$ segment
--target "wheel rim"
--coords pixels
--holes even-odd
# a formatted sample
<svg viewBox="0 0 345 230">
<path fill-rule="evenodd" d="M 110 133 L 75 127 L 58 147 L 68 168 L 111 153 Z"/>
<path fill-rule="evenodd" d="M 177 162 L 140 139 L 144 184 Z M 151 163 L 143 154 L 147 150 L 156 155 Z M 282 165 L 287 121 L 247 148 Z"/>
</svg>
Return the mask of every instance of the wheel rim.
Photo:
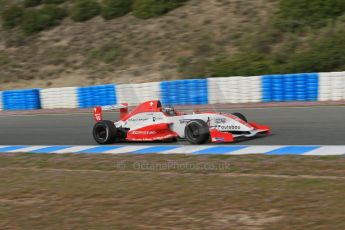
<svg viewBox="0 0 345 230">
<path fill-rule="evenodd" d="M 189 127 L 189 137 L 194 140 L 198 138 L 200 136 L 200 132 L 197 125 L 191 124 Z"/>
<path fill-rule="evenodd" d="M 108 134 L 107 129 L 103 126 L 99 125 L 101 126 L 97 126 L 95 130 L 95 135 L 97 139 L 101 141 L 105 141 L 107 138 Z"/>
</svg>

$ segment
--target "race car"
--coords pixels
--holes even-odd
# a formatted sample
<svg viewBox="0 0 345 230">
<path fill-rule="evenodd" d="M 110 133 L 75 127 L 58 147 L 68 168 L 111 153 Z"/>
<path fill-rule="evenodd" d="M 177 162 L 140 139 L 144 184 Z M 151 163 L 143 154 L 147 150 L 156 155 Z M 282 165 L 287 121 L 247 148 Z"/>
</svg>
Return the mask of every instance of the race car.
<svg viewBox="0 0 345 230">
<path fill-rule="evenodd" d="M 159 141 L 170 142 L 180 139 L 184 139 L 193 144 L 203 144 L 209 142 L 233 142 L 236 138 L 243 137 L 253 137 L 262 134 L 270 134 L 270 127 L 247 121 L 246 117 L 240 113 L 234 113 L 230 114 L 226 113 L 206 112 L 195 111 L 189 114 L 185 114 L 177 111 L 171 106 L 163 107 L 159 100 L 153 100 L 142 103 L 130 112 L 128 110 L 128 105 L 125 103 L 119 105 L 94 107 L 94 118 L 96 122 L 93 128 L 93 136 L 95 141 L 100 144 L 112 144 L 118 142 L 130 141 L 137 142 Z M 117 110 L 120 109 L 120 121 L 114 122 L 107 120 L 103 120 L 103 111 Z"/>
</svg>

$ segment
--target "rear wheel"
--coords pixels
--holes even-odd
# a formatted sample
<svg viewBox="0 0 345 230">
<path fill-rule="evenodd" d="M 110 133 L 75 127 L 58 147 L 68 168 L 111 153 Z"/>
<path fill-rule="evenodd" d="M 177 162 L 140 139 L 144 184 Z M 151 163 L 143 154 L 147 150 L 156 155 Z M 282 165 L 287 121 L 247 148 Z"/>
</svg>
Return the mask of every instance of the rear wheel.
<svg viewBox="0 0 345 230">
<path fill-rule="evenodd" d="M 93 130 L 93 136 L 95 141 L 99 144 L 110 144 L 115 143 L 117 135 L 117 130 L 113 122 L 105 120 L 104 121 L 98 122 L 94 125 Z"/>
<path fill-rule="evenodd" d="M 241 113 L 235 112 L 237 113 L 233 113 L 231 114 L 237 117 L 246 122 L 248 122 L 247 118 Z"/>
<path fill-rule="evenodd" d="M 203 144 L 209 141 L 210 137 L 210 133 L 209 128 L 206 122 L 202 120 L 193 120 L 189 122 L 188 123 L 185 128 L 185 136 L 186 140 L 192 144 Z"/>
</svg>

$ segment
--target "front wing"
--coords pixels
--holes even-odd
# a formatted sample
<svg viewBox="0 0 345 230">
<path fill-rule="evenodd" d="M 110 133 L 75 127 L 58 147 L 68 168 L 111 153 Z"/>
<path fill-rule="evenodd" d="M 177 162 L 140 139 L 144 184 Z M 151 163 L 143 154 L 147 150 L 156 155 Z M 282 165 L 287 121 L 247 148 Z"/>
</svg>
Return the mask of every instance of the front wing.
<svg viewBox="0 0 345 230">
<path fill-rule="evenodd" d="M 270 134 L 271 132 L 271 130 L 269 126 L 265 126 L 257 124 L 258 123 L 251 122 L 250 125 L 255 128 L 254 130 L 249 133 L 237 134 L 233 134 L 229 132 L 223 132 L 216 129 L 212 129 L 210 130 L 211 140 L 213 142 L 232 142 L 237 138 L 241 137 L 245 137 L 250 138 L 248 137 L 253 137 L 260 134 Z"/>
</svg>

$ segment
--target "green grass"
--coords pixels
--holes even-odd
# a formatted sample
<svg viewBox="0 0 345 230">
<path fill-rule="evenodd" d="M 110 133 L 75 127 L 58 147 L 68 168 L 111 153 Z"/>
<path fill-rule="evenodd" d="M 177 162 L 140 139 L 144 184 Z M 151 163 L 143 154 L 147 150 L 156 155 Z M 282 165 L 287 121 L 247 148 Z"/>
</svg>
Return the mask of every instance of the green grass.
<svg viewBox="0 0 345 230">
<path fill-rule="evenodd" d="M 344 219 L 345 157 L 261 156 L 236 156 L 220 157 L 216 156 L 138 155 L 52 155 L 6 154 L 0 157 L 0 229 L 67 229 L 200 229 L 204 228 L 211 229 L 344 229 L 345 225 Z M 205 165 L 214 165 L 213 170 L 206 170 Z M 187 164 L 201 167 L 186 169 Z M 161 167 L 169 163 L 175 167 Z M 137 167 L 144 164 L 148 167 Z"/>
</svg>

